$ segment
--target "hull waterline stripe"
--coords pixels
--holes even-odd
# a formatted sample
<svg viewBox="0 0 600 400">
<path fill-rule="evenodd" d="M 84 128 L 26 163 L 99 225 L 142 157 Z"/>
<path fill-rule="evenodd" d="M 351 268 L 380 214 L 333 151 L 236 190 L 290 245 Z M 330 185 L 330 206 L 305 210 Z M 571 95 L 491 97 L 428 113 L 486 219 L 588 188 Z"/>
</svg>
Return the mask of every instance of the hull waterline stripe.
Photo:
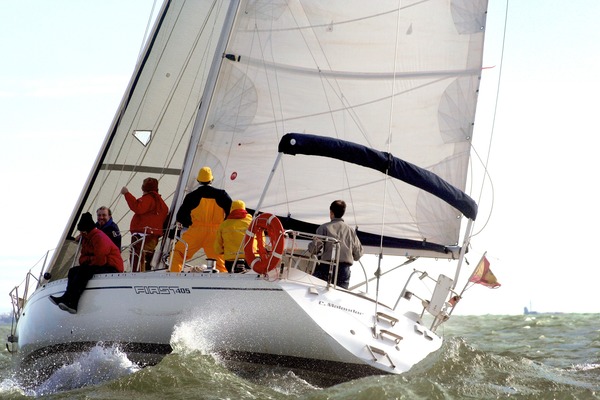
<svg viewBox="0 0 600 400">
<path fill-rule="evenodd" d="M 368 376 L 385 374 L 385 371 L 363 364 L 346 363 L 337 361 L 312 359 L 307 358 L 259 353 L 235 351 L 217 351 L 225 363 L 231 362 L 236 363 L 248 363 L 256 365 L 268 365 L 320 373 L 326 375 L 329 380 L 341 382 Z M 98 342 L 76 342 L 54 345 L 35 350 L 22 360 L 25 365 L 46 357 L 59 354 L 75 354 L 90 350 L 99 343 Z M 134 353 L 151 356 L 165 356 L 173 351 L 169 344 L 146 343 L 124 343 L 115 341 L 113 342 L 102 342 L 103 347 L 117 346 L 127 354 Z M 57 368 L 61 366 L 55 364 L 50 368 Z M 65 362 L 69 361 L 67 355 Z"/>
<path fill-rule="evenodd" d="M 45 347 L 36 350 L 27 355 L 23 360 L 24 363 L 29 363 L 37 359 L 56 354 L 64 353 L 77 352 L 77 353 L 87 351 L 91 349 L 100 343 L 96 341 L 91 341 L 87 342 L 75 342 L 58 344 Z M 133 342 L 125 343 L 113 341 L 102 341 L 103 347 L 111 347 L 115 345 L 117 346 L 126 353 L 137 353 L 153 355 L 165 355 L 171 353 L 172 349 L 169 344 L 151 343 L 139 343 Z"/>
<path fill-rule="evenodd" d="M 192 287 L 192 289 L 197 290 L 217 290 L 238 291 L 283 291 L 283 289 L 279 288 L 242 288 L 220 287 Z"/>
<path fill-rule="evenodd" d="M 286 368 L 302 370 L 320 373 L 327 375 L 331 379 L 335 381 L 337 377 L 340 382 L 368 376 L 385 374 L 386 371 L 364 364 L 345 363 L 339 361 L 323 360 L 281 355 L 270 354 L 249 352 L 229 351 L 219 351 L 218 353 L 223 357 L 224 361 L 243 362 L 260 365 L 272 365 Z"/>
<path fill-rule="evenodd" d="M 241 288 L 221 287 L 193 287 L 192 285 L 191 289 L 196 290 L 213 290 L 236 291 L 284 291 L 280 288 L 247 288 L 239 287 Z M 90 287 L 85 289 L 85 291 L 92 290 L 98 290 L 121 289 L 133 289 L 133 286 L 103 286 L 101 287 Z"/>
</svg>

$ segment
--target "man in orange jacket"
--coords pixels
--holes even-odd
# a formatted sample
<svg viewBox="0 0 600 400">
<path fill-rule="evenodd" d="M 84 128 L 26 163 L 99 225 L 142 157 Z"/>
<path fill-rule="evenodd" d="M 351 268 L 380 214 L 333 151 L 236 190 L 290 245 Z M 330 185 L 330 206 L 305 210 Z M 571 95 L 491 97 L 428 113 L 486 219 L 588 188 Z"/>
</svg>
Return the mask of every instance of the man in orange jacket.
<svg viewBox="0 0 600 400">
<path fill-rule="evenodd" d="M 224 262 L 223 257 L 214 250 L 214 244 L 218 227 L 228 214 L 232 204 L 232 200 L 225 190 L 215 188 L 211 186 L 213 179 L 212 170 L 206 166 L 199 171 L 197 180 L 200 184 L 199 188 L 187 194 L 176 216 L 176 221 L 188 229 L 183 234 L 180 241 L 176 242 L 169 271 L 178 272 L 182 271 L 184 254 L 188 244 L 186 260 L 191 259 L 196 252 L 202 248 L 208 259 L 215 259 L 217 269 L 221 272 L 227 272 Z"/>
<path fill-rule="evenodd" d="M 138 200 L 128 191 L 127 187 L 123 187 L 121 191 L 125 198 L 130 209 L 134 214 L 130 223 L 130 229 L 132 236 L 132 255 L 131 260 L 132 272 L 143 272 L 151 269 L 150 263 L 159 239 L 162 235 L 164 222 L 168 214 L 168 207 L 158 192 L 158 180 L 154 178 L 147 178 L 143 180 L 142 188 L 143 194 Z M 144 253 L 144 257 L 139 256 Z"/>
</svg>

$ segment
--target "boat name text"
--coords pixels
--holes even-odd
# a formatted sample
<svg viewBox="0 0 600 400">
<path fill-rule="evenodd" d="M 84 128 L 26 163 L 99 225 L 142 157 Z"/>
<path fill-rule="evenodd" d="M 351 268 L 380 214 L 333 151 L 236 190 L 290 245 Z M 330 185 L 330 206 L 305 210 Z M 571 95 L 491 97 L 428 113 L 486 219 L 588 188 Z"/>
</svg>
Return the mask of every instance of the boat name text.
<svg viewBox="0 0 600 400">
<path fill-rule="evenodd" d="M 177 286 L 134 286 L 135 293 L 138 294 L 190 294 L 191 292 L 190 288 L 181 288 Z"/>
<path fill-rule="evenodd" d="M 319 301 L 319 305 L 321 305 L 338 309 L 344 311 L 360 315 L 363 315 L 363 313 L 354 309 L 347 308 L 339 305 L 323 301 Z"/>
</svg>

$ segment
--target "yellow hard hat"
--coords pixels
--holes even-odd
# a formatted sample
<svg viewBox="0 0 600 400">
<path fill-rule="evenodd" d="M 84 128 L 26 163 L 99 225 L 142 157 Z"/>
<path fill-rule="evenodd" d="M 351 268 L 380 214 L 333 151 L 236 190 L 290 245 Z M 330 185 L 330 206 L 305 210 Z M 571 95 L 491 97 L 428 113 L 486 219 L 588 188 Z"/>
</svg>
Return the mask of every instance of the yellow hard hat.
<svg viewBox="0 0 600 400">
<path fill-rule="evenodd" d="M 232 203 L 230 211 L 232 211 L 240 209 L 246 209 L 245 202 L 241 200 L 234 200 Z"/>
<path fill-rule="evenodd" d="M 202 182 L 200 183 L 210 182 L 214 179 L 213 178 L 212 172 L 210 167 L 205 166 L 201 168 L 198 174 L 197 181 Z"/>
</svg>

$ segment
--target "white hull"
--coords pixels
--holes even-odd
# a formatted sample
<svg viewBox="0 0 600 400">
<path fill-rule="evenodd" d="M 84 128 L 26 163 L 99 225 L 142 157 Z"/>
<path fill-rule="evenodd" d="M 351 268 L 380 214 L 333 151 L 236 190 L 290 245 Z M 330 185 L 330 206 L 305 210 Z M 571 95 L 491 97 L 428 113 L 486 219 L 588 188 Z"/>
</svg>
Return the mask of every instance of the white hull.
<svg viewBox="0 0 600 400">
<path fill-rule="evenodd" d="M 173 350 L 170 345 L 175 326 L 188 321 L 198 321 L 210 351 L 224 355 L 225 360 L 281 365 L 292 369 L 327 372 L 335 381 L 369 375 L 404 372 L 441 346 L 441 339 L 419 323 L 417 314 L 408 311 L 405 316 L 380 304 L 377 310 L 398 320 L 393 324 L 384 318 L 377 320 L 377 334 L 374 336 L 375 302 L 361 295 L 326 287 L 325 283 L 297 269 L 290 269 L 286 278 L 267 280 L 253 273 L 243 274 L 174 273 L 162 272 L 96 275 L 89 283 L 80 301 L 77 315 L 73 315 L 61 310 L 48 299 L 48 295 L 60 295 L 65 290 L 66 280 L 51 282 L 39 288 L 28 301 L 18 325 L 18 347 L 23 364 L 39 371 L 68 362 L 70 356 L 101 342 L 105 345 L 118 344 L 132 360 L 144 364 L 153 364 Z"/>
</svg>

